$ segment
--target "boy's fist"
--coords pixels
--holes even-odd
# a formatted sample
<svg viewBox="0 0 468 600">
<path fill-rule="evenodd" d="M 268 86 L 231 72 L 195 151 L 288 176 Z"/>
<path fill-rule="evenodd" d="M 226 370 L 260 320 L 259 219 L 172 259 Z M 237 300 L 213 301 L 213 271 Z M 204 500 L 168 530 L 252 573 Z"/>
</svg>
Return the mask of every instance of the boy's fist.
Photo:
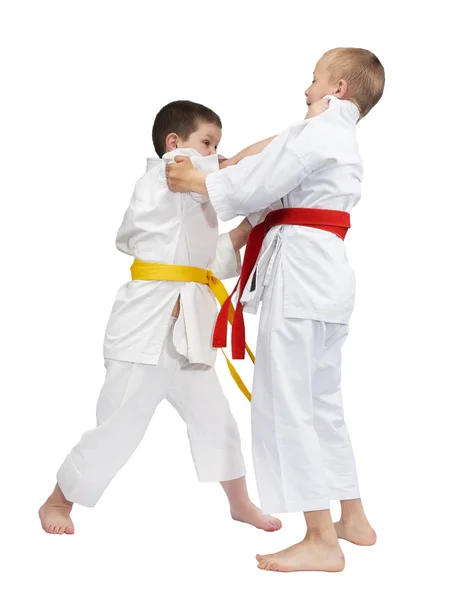
<svg viewBox="0 0 468 600">
<path fill-rule="evenodd" d="M 311 118 L 319 115 L 326 111 L 329 107 L 329 99 L 321 99 L 310 105 L 309 108 L 306 118 Z"/>
<path fill-rule="evenodd" d="M 175 156 L 174 160 L 176 164 L 172 164 L 170 163 L 166 165 L 166 175 L 169 191 L 176 192 L 186 193 L 191 191 L 193 178 L 196 171 L 189 157 L 181 156 Z"/>
</svg>

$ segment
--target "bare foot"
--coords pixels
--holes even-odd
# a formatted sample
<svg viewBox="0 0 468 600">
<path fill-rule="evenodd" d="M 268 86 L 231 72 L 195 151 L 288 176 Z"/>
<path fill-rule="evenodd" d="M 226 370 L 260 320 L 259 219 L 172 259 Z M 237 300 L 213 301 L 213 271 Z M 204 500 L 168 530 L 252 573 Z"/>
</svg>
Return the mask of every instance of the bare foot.
<svg viewBox="0 0 468 600">
<path fill-rule="evenodd" d="M 306 539 L 301 542 L 274 554 L 267 554 L 263 556 L 257 553 L 258 567 L 264 571 L 280 571 L 284 573 L 295 571 L 325 571 L 329 573 L 336 573 L 343 570 L 345 565 L 345 560 L 344 555 L 337 541 L 333 543 L 327 542 L 323 540 L 311 539 Z"/>
<path fill-rule="evenodd" d="M 73 504 L 66 499 L 57 484 L 52 494 L 40 509 L 39 514 L 42 526 L 45 532 L 51 534 L 75 534 L 74 525 L 71 519 L 70 514 Z"/>
<path fill-rule="evenodd" d="M 263 570 L 283 572 L 304 571 L 314 571 L 339 572 L 343 570 L 345 565 L 345 558 L 337 541 L 332 542 L 316 539 L 306 539 L 282 551 L 268 555 L 257 555 L 258 568 Z"/>
<path fill-rule="evenodd" d="M 259 529 L 269 532 L 273 532 L 281 529 L 282 525 L 281 521 L 271 516 L 262 514 L 260 509 L 251 502 L 247 502 L 236 506 L 235 507 L 231 506 L 231 515 L 234 520 L 252 525 Z"/>
<path fill-rule="evenodd" d="M 360 546 L 371 546 L 375 544 L 377 539 L 376 533 L 371 526 L 365 517 L 356 521 L 345 521 L 341 520 L 334 524 L 336 532 L 338 538 L 343 539 Z"/>
</svg>

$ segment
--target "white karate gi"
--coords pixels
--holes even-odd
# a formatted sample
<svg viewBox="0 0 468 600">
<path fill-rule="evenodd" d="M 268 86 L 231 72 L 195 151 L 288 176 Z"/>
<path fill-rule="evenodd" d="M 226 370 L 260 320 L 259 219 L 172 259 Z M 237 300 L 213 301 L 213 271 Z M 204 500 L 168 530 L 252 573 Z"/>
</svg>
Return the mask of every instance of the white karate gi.
<svg viewBox="0 0 468 600">
<path fill-rule="evenodd" d="M 90 507 L 94 506 L 112 479 L 138 446 L 158 404 L 165 398 L 173 405 L 185 421 L 199 481 L 225 481 L 242 477 L 245 473 L 238 429 L 213 367 L 217 353 L 210 343 L 217 312 L 216 300 L 206 285 L 190 282 L 152 281 L 129 281 L 120 288 L 107 327 L 104 343 L 104 354 L 107 373 L 97 406 L 97 427 L 84 434 L 81 440 L 68 456 L 58 472 L 57 482 L 68 500 Z M 164 167 L 176 155 L 189 155 L 196 168 L 208 174 L 218 169 L 218 156 L 202 157 L 194 150 L 184 149 L 167 154 L 161 159 L 149 159 L 146 174 L 137 182 L 131 202 L 117 236 L 117 249 L 141 260 L 159 263 L 193 266 L 211 270 L 220 279 L 238 276 L 240 268 L 240 254 L 234 251 L 229 234 L 219 235 L 216 214 L 209 200 L 194 194 L 174 194 L 168 190 Z M 179 295 L 181 300 L 180 316 L 177 320 L 170 316 Z"/>
<path fill-rule="evenodd" d="M 245 311 L 255 313 L 263 300 L 257 349 L 252 402 L 252 428 L 254 463 L 262 508 L 265 513 L 321 510 L 329 507 L 329 501 L 358 498 L 359 490 L 353 453 L 344 419 L 340 386 L 341 374 L 341 349 L 348 332 L 348 322 L 354 306 L 355 278 L 348 261 L 343 240 L 328 232 L 303 226 L 278 226 L 271 230 L 264 241 L 260 258 L 242 297 Z M 317 117 L 294 124 L 281 134 L 259 155 L 245 159 L 236 166 L 208 175 L 206 183 L 211 202 L 222 220 L 260 210 L 281 196 L 284 207 L 332 209 L 350 212 L 361 197 L 362 164 L 356 140 L 356 124 L 360 114 L 354 104 L 332 97 L 327 111 Z"/>
</svg>

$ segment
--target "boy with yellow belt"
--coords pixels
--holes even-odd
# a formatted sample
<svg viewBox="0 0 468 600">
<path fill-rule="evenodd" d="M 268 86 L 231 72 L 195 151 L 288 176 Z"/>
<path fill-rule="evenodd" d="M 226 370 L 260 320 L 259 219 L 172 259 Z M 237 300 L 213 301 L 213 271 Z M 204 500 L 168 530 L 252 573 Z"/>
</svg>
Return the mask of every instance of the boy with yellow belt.
<svg viewBox="0 0 468 600">
<path fill-rule="evenodd" d="M 47 533 L 75 533 L 70 514 L 73 503 L 93 507 L 113 478 L 138 446 L 157 406 L 165 398 L 174 406 L 186 423 L 193 457 L 199 481 L 220 481 L 228 497 L 232 517 L 267 531 L 274 531 L 282 527 L 279 520 L 263 515 L 249 499 L 245 482 L 245 471 L 238 430 L 214 370 L 216 351 L 210 343 L 218 309 L 212 290 L 224 295 L 218 279 L 234 277 L 240 273 L 240 250 L 260 215 L 249 217 L 228 234 L 219 235 L 216 213 L 207 198 L 196 194 L 171 193 L 166 186 L 165 167 L 177 153 L 190 158 L 195 168 L 206 175 L 219 169 L 217 147 L 221 137 L 221 121 L 213 111 L 201 105 L 185 101 L 170 103 L 157 114 L 153 129 L 153 142 L 159 159 L 148 159 L 146 174 L 139 180 L 117 236 L 117 248 L 135 258 L 131 281 L 120 287 L 107 327 L 104 344 L 106 377 L 97 406 L 97 427 L 85 433 L 59 469 L 55 490 L 40 510 L 41 524 Z M 244 156 L 245 152 L 224 163 L 232 164 Z M 251 150 L 257 153 L 263 143 Z"/>
</svg>

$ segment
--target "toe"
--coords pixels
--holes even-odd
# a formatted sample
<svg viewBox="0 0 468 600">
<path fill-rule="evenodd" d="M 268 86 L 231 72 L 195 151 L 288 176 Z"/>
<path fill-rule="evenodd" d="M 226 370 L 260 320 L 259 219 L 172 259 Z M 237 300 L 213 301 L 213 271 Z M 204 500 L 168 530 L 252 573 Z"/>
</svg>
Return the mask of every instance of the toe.
<svg viewBox="0 0 468 600">
<path fill-rule="evenodd" d="M 280 529 L 282 526 L 282 522 L 277 519 L 271 519 L 270 522 L 271 528 L 272 526 L 272 531 L 276 531 Z"/>
<path fill-rule="evenodd" d="M 74 533 L 74 527 L 72 526 L 67 526 L 65 529 L 65 534 L 69 535 L 73 535 Z"/>
</svg>

